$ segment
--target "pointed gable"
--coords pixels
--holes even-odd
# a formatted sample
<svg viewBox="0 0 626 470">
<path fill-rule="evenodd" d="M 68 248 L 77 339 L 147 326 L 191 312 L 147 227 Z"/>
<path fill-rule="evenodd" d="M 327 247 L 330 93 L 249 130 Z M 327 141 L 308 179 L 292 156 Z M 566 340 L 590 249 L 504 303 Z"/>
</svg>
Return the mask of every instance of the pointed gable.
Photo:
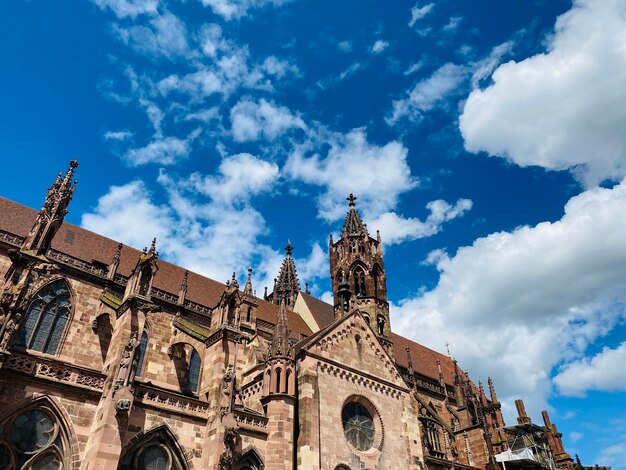
<svg viewBox="0 0 626 470">
<path fill-rule="evenodd" d="M 297 345 L 299 351 L 304 351 L 308 354 L 333 363 L 344 366 L 363 375 L 366 375 L 404 389 L 407 387 L 393 361 L 379 341 L 374 332 L 357 309 L 334 322 L 311 337 L 306 339 Z"/>
</svg>

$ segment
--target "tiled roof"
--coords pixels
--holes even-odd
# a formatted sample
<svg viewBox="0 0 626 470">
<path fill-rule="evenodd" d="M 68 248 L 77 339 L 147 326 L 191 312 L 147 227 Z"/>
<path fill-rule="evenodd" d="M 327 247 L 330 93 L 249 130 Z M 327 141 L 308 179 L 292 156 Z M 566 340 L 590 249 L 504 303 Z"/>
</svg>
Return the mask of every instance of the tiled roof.
<svg viewBox="0 0 626 470">
<path fill-rule="evenodd" d="M 52 242 L 52 249 L 87 262 L 97 261 L 108 265 L 116 253 L 118 242 L 77 226 L 64 222 Z M 37 211 L 4 198 L 0 196 L 0 230 L 23 237 L 27 235 L 37 217 Z M 189 271 L 186 299 L 210 308 L 216 306 L 226 286 L 222 283 Z M 152 286 L 178 296 L 185 269 L 163 260 L 158 260 L 158 269 Z M 139 250 L 125 246 L 122 248 L 118 273 L 129 277 L 141 254 Z M 257 318 L 275 325 L 278 314 L 278 306 L 256 297 L 258 305 Z M 300 335 L 310 335 L 311 331 L 299 315 L 289 311 L 287 316 L 292 337 L 300 339 Z"/>
<path fill-rule="evenodd" d="M 326 326 L 334 321 L 334 310 L 333 306 L 302 291 L 298 293 L 304 300 L 320 329 Z"/>
</svg>

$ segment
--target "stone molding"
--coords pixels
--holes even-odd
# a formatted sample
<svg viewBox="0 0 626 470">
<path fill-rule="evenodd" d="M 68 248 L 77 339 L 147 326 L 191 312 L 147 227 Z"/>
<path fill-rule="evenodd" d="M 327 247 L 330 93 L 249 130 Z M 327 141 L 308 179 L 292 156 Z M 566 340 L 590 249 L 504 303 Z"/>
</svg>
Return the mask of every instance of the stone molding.
<svg viewBox="0 0 626 470">
<path fill-rule="evenodd" d="M 340 378 L 362 387 L 367 388 L 372 391 L 379 394 L 389 396 L 396 399 L 401 399 L 404 394 L 403 391 L 390 384 L 388 385 L 381 382 L 377 379 L 363 375 L 355 370 L 342 365 L 334 365 L 327 362 L 318 361 L 318 366 L 320 371 L 328 375 Z"/>
<path fill-rule="evenodd" d="M 198 418 L 206 420 L 210 408 L 208 403 L 189 397 L 166 391 L 135 384 L 133 394 L 136 403 L 140 403 L 145 407 L 150 407 L 175 413 Z"/>
</svg>

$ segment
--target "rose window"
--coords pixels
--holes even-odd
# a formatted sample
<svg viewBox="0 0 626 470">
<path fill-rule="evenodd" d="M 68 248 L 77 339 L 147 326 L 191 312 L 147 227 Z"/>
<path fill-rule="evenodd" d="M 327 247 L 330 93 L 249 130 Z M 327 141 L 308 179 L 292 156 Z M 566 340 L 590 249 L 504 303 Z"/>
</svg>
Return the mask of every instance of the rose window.
<svg viewBox="0 0 626 470">
<path fill-rule="evenodd" d="M 375 433 L 375 425 L 372 417 L 368 410 L 360 403 L 352 402 L 345 406 L 342 413 L 342 420 L 345 437 L 354 448 L 360 451 L 366 451 L 372 447 L 374 443 Z"/>
</svg>

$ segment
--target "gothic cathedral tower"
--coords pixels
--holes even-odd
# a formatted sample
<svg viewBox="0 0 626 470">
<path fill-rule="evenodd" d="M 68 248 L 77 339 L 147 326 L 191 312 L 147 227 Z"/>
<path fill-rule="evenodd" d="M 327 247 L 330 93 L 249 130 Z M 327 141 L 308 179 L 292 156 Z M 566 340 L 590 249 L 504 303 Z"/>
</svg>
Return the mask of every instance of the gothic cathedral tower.
<svg viewBox="0 0 626 470">
<path fill-rule="evenodd" d="M 389 306 L 386 296 L 386 278 L 383 259 L 381 238 L 377 231 L 377 239 L 371 238 L 366 227 L 355 208 L 356 197 L 351 193 L 347 199 L 349 203 L 349 210 L 342 231 L 340 239 L 334 243 L 331 235 L 329 245 L 330 269 L 334 300 L 335 317 L 337 318 L 355 309 L 361 312 L 390 354 L 392 354 L 392 341 L 389 317 Z"/>
</svg>

